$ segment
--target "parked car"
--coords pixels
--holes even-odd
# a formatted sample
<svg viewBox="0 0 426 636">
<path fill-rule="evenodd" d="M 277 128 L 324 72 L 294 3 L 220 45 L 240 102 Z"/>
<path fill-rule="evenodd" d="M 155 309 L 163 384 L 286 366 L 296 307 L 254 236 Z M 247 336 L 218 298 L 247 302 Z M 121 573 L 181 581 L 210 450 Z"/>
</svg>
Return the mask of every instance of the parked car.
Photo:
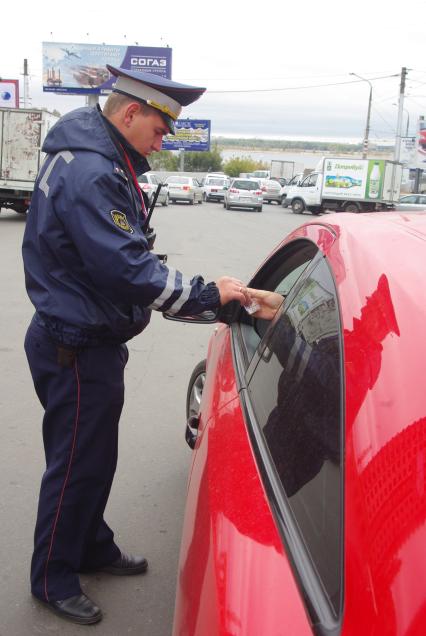
<svg viewBox="0 0 426 636">
<path fill-rule="evenodd" d="M 173 636 L 263 635 L 424 636 L 426 621 L 426 587 L 421 582 L 426 565 L 426 400 L 424 386 L 426 298 L 423 276 L 426 266 L 426 219 L 423 215 L 387 213 L 379 215 L 340 213 L 303 225 L 291 233 L 265 261 L 248 284 L 280 293 L 284 299 L 272 322 L 256 319 L 233 302 L 222 311 L 222 321 L 210 340 L 206 363 L 197 364 L 187 392 L 187 438 L 194 448 L 190 470 L 179 564 Z"/>
<path fill-rule="evenodd" d="M 225 188 L 229 187 L 230 181 L 229 177 L 225 175 L 221 174 L 207 174 L 204 180 L 203 187 L 203 200 L 206 201 L 214 200 L 219 201 L 223 201 L 225 192 Z"/>
<path fill-rule="evenodd" d="M 273 179 L 262 179 L 261 182 L 261 187 L 263 195 L 263 201 L 267 203 L 275 202 L 281 204 L 282 200 L 282 192 L 283 188 L 277 180 Z"/>
<path fill-rule="evenodd" d="M 426 212 L 426 195 L 418 194 L 413 194 L 400 197 L 399 202 L 395 205 L 396 209 L 401 211 L 410 210 L 412 211 L 417 210 L 422 210 Z"/>
<path fill-rule="evenodd" d="M 276 177 L 270 176 L 271 179 L 279 182 L 281 186 L 285 186 L 288 182 L 288 179 L 287 179 L 283 177 Z"/>
<path fill-rule="evenodd" d="M 149 204 L 151 204 L 154 195 L 157 189 L 158 185 L 161 181 L 160 177 L 153 173 L 149 172 L 138 176 L 138 182 L 141 188 L 147 195 L 149 200 Z M 168 187 L 163 183 L 157 199 L 157 204 L 160 205 L 167 206 L 169 203 L 169 196 Z"/>
<path fill-rule="evenodd" d="M 243 208 L 251 208 L 258 212 L 262 212 L 263 195 L 259 181 L 248 178 L 247 179 L 235 178 L 231 183 L 228 190 L 225 191 L 224 202 L 224 207 L 228 210 L 234 207 Z"/>
<path fill-rule="evenodd" d="M 196 178 L 185 176 L 169 176 L 166 180 L 169 190 L 169 197 L 171 202 L 181 201 L 185 201 L 192 205 L 197 202 L 201 205 L 203 200 L 203 192 L 202 187 Z"/>
</svg>

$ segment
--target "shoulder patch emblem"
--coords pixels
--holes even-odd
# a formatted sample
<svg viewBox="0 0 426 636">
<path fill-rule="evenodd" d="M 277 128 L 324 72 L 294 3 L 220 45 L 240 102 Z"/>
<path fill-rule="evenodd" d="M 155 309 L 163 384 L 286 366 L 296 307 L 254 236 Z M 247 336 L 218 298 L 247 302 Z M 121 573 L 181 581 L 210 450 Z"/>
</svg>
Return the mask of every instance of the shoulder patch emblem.
<svg viewBox="0 0 426 636">
<path fill-rule="evenodd" d="M 115 225 L 121 229 L 131 234 L 135 231 L 133 229 L 130 225 L 124 212 L 116 210 L 111 210 L 110 214 Z"/>
</svg>

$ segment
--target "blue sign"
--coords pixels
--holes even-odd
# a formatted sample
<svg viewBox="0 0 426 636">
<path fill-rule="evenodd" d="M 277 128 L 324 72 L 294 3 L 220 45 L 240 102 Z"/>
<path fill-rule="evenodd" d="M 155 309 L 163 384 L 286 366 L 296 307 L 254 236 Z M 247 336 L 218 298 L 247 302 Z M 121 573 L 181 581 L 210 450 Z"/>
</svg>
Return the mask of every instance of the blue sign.
<svg viewBox="0 0 426 636">
<path fill-rule="evenodd" d="M 210 136 L 211 120 L 178 119 L 175 124 L 176 135 L 168 135 L 163 138 L 162 150 L 178 150 L 183 149 L 187 151 L 210 151 Z"/>
<path fill-rule="evenodd" d="M 115 79 L 106 68 L 106 64 L 135 71 L 151 72 L 171 80 L 172 49 L 167 47 L 150 47 L 92 44 L 59 43 L 43 42 L 43 91 L 68 94 L 87 94 L 106 95 L 110 93 Z"/>
</svg>

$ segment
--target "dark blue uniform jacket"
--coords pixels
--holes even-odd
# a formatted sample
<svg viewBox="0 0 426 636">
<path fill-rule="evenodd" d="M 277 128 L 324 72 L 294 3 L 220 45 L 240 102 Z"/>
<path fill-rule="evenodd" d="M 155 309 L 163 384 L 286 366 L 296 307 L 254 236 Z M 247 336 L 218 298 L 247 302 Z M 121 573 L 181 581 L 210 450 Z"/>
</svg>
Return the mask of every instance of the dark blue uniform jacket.
<svg viewBox="0 0 426 636">
<path fill-rule="evenodd" d="M 143 221 L 138 198 L 126 173 L 122 156 L 110 136 L 107 123 L 97 107 L 77 109 L 65 116 L 51 129 L 42 148 L 47 155 L 36 182 L 27 221 L 23 245 L 23 253 L 27 291 L 37 311 L 37 320 L 46 326 L 56 342 L 71 346 L 89 346 L 105 342 L 125 342 L 145 328 L 150 319 L 151 309 L 173 314 L 194 315 L 219 306 L 219 292 L 213 283 L 206 285 L 200 275 L 189 280 L 178 271 L 165 265 L 149 249 L 142 229 Z M 140 166 L 134 166 L 137 174 L 141 173 Z"/>
</svg>

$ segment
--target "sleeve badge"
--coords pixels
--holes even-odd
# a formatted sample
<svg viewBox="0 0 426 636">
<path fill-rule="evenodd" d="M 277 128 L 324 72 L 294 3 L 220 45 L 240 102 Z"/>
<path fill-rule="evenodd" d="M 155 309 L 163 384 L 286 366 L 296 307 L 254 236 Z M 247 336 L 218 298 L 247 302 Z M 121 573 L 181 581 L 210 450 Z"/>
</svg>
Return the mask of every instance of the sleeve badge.
<svg viewBox="0 0 426 636">
<path fill-rule="evenodd" d="M 124 212 L 116 210 L 111 210 L 110 214 L 115 225 L 121 229 L 131 234 L 134 233 L 134 229 L 130 225 Z"/>
</svg>

